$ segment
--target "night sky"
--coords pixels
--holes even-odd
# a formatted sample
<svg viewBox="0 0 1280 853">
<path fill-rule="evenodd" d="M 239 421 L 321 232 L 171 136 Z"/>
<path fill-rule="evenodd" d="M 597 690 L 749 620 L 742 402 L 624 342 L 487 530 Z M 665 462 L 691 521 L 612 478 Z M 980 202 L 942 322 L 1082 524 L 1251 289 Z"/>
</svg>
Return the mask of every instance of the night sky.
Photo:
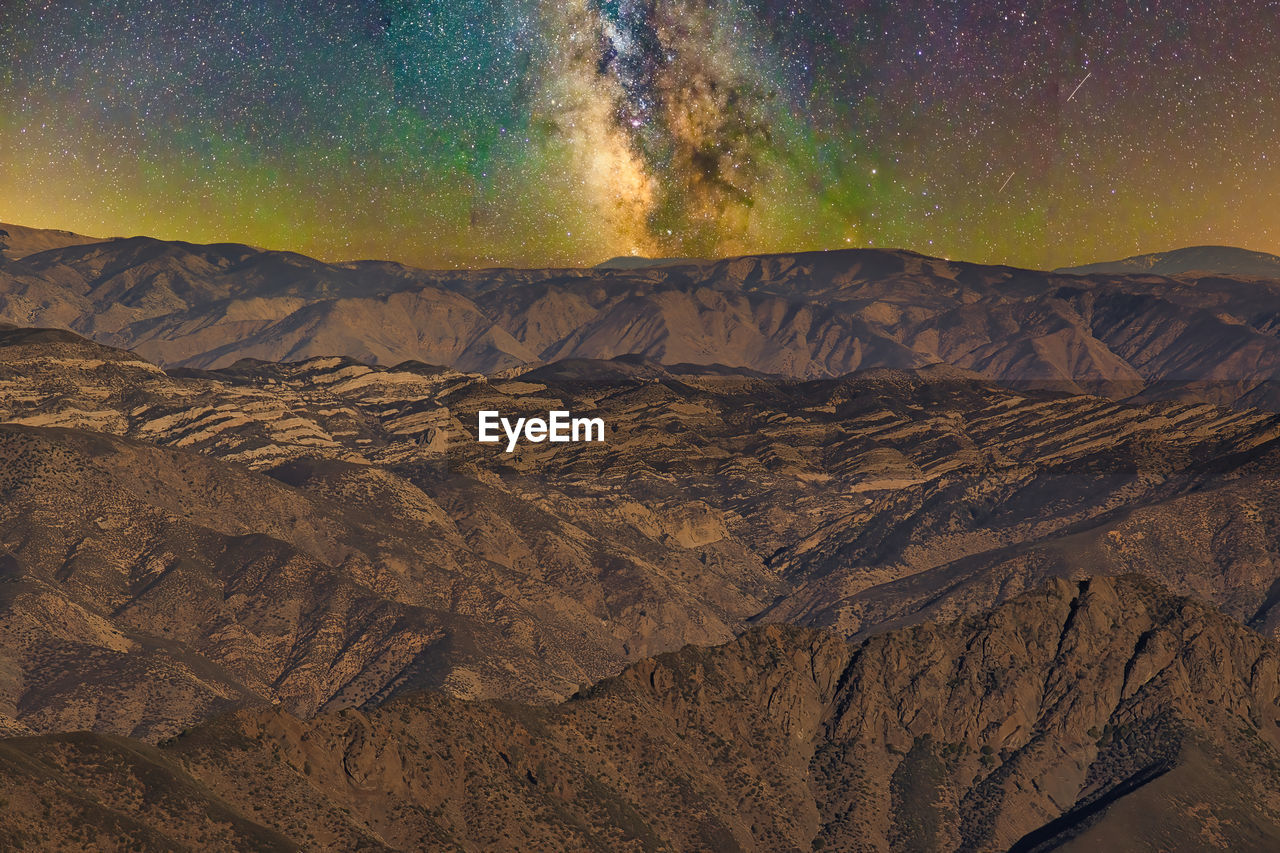
<svg viewBox="0 0 1280 853">
<path fill-rule="evenodd" d="M 233 240 L 335 260 L 381 256 L 425 266 L 592 264 L 614 255 L 701 256 L 862 246 L 902 247 L 951 258 L 1049 267 L 1209 242 L 1280 252 L 1280 2 L 814 2 L 810 0 L 551 0 L 333 3 L 122 0 L 72 3 L 0 2 L 0 220 L 106 236 L 137 233 L 197 241 Z"/>
</svg>

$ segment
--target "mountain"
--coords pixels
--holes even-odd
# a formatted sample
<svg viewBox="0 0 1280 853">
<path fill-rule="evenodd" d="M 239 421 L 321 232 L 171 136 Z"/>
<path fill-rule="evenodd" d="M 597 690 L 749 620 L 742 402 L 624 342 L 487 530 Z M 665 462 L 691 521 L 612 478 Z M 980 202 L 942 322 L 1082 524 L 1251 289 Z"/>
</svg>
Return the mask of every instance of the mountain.
<svg viewBox="0 0 1280 853">
<path fill-rule="evenodd" d="M 888 251 L 817 252 L 621 269 L 429 272 L 384 262 L 331 263 L 234 244 L 202 245 L 135 238 L 45 248 L 0 264 L 0 849 L 322 849 L 823 850 L 1276 849 L 1280 838 L 1280 584 L 1279 279 L 1218 273 L 1073 275 L 971 265 Z M 604 441 L 503 445 L 477 441 L 481 411 L 517 418 L 563 410 L 604 423 Z"/>
<path fill-rule="evenodd" d="M 138 358 L 57 331 L 9 330 L 0 337 L 0 397 L 6 410 L 0 428 L 0 544 L 6 581 L 0 711 L 18 730 L 93 728 L 155 739 L 228 706 L 281 702 L 296 712 L 377 701 L 410 686 L 444 687 L 462 695 L 562 696 L 647 652 L 732 637 L 732 626 L 778 593 L 777 581 L 736 543 L 716 544 L 717 516 L 693 500 L 641 506 L 617 494 L 530 492 L 498 455 L 481 461 L 476 448 L 449 448 L 463 440 L 447 405 L 459 385 L 478 402 L 516 405 L 522 386 L 492 388 L 486 380 L 424 365 L 377 371 L 338 358 L 289 366 L 247 364 L 223 376 L 171 377 Z M 582 491 L 585 473 L 575 466 L 566 475 L 566 487 Z"/>
<path fill-rule="evenodd" d="M 1138 255 L 1121 260 L 1060 269 L 1055 272 L 1080 275 L 1101 274 L 1123 275 L 1128 274 L 1148 274 L 1164 276 L 1199 275 L 1218 275 L 1280 279 L 1280 256 L 1225 246 L 1200 246 L 1185 248 L 1167 252 Z"/>
<path fill-rule="evenodd" d="M 0 258 L 18 259 L 44 251 L 104 242 L 101 238 L 88 237 L 67 231 L 30 228 L 14 224 L 0 223 L 0 231 L 6 232 L 7 236 L 0 235 L 0 243 L 8 247 L 0 252 Z"/>
<path fill-rule="evenodd" d="M 795 378 L 829 378 L 876 368 L 911 369 L 946 363 L 999 382 L 1130 399 L 1170 399 L 1280 410 L 1280 281 L 1215 274 L 1176 279 L 1147 275 L 1076 276 L 952 262 L 899 251 L 855 250 L 752 257 L 633 269 L 422 271 L 387 262 L 326 264 L 302 256 L 230 244 L 208 246 L 134 238 L 44 251 L 0 268 L 0 319 L 17 325 L 66 328 L 105 344 L 132 350 L 164 367 L 223 368 L 245 357 L 275 362 L 336 355 L 383 366 L 414 360 L 485 374 L 568 359 L 608 359 L 632 354 L 660 364 L 722 365 Z"/>
<path fill-rule="evenodd" d="M 596 265 L 595 269 L 603 270 L 608 269 L 622 270 L 652 268 L 670 266 L 693 265 L 706 263 L 704 259 L 681 258 L 650 258 L 638 256 L 619 256 L 607 260 Z"/>
<path fill-rule="evenodd" d="M 759 627 L 716 649 L 692 647 L 643 662 L 559 705 L 540 707 L 498 702 L 465 702 L 435 694 L 410 694 L 366 712 L 348 710 L 304 720 L 276 711 L 244 711 L 207 723 L 156 747 L 126 739 L 80 733 L 0 741 L 3 845 L 186 850 L 854 850 L 1265 850 L 1280 846 L 1280 805 L 1272 793 L 1280 782 L 1280 648 L 1200 604 L 1170 596 L 1140 578 L 1053 583 L 974 618 L 895 631 L 851 646 L 829 634 L 779 626 Z"/>
<path fill-rule="evenodd" d="M 1278 507 L 1264 497 L 1280 488 L 1280 415 L 1183 403 L 1121 404 L 1101 398 L 1003 386 L 953 367 L 870 371 L 838 379 L 799 381 L 725 368 L 663 366 L 643 359 L 571 361 L 489 377 L 414 362 L 383 368 L 334 357 L 285 364 L 243 361 L 222 370 L 161 369 L 140 358 L 61 331 L 9 327 L 0 329 L 0 720 L 11 734 L 87 729 L 155 741 L 230 709 L 275 706 L 301 716 L 347 707 L 372 708 L 411 690 L 434 689 L 465 698 L 558 700 L 638 659 L 688 645 L 721 643 L 761 621 L 812 625 L 855 638 L 916 621 L 974 614 L 1047 581 L 1140 571 L 1273 637 L 1280 636 Z M 522 445 L 513 453 L 474 440 L 481 408 L 518 416 L 561 409 L 606 421 L 603 444 Z"/>
</svg>

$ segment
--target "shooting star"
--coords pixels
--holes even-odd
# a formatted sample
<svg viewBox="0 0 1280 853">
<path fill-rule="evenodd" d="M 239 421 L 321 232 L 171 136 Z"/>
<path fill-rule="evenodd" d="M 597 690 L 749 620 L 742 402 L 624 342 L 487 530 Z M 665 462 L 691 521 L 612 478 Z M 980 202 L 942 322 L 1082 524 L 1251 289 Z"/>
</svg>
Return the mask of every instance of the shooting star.
<svg viewBox="0 0 1280 853">
<path fill-rule="evenodd" d="M 1001 185 L 999 189 L 997 190 L 997 194 L 1002 193 L 1009 183 L 1016 172 L 1016 171 L 1010 173 L 1010 174 Z"/>
<path fill-rule="evenodd" d="M 1088 72 L 1086 75 L 1075 88 L 1065 101 L 1069 102 L 1072 100 L 1084 84 L 1091 76 L 1091 72 Z"/>
</svg>

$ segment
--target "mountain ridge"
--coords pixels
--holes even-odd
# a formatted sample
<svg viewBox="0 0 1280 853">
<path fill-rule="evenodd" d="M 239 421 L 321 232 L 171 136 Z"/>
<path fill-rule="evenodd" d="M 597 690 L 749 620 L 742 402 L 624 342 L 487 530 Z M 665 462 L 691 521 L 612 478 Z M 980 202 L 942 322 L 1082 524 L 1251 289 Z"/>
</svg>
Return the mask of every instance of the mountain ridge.
<svg viewBox="0 0 1280 853">
<path fill-rule="evenodd" d="M 201 245 L 132 238 L 45 251 L 0 269 L 0 320 L 23 326 L 60 326 L 110 345 L 133 350 L 165 366 L 223 367 L 245 357 L 275 362 L 336 355 L 382 365 L 418 360 L 486 374 L 574 358 L 604 359 L 633 354 L 661 363 L 714 363 L 796 378 L 832 377 L 876 367 L 913 368 L 943 361 L 999 381 L 1126 398 L 1158 397 L 1280 409 L 1280 281 L 1207 276 L 1184 280 L 1145 276 L 1076 276 L 948 261 L 908 252 L 870 249 L 734 258 L 687 265 L 623 270 L 536 270 L 422 271 L 387 262 L 324 263 L 298 255 L 231 244 Z"/>
<path fill-rule="evenodd" d="M 32 228 L 20 225 L 0 222 L 0 231 L 6 232 L 8 236 L 0 236 L 0 246 L 5 246 L 0 251 L 0 260 L 7 258 L 18 259 L 44 251 L 92 243 L 107 242 L 107 239 L 85 236 L 68 231 Z"/>
<path fill-rule="evenodd" d="M 1098 262 L 1056 269 L 1055 272 L 1080 275 L 1101 274 L 1125 274 L 1130 273 L 1175 276 L 1193 274 L 1235 275 L 1266 278 L 1280 278 L 1280 256 L 1228 246 L 1205 245 L 1187 247 L 1161 252 L 1137 255 L 1114 261 Z"/>
</svg>

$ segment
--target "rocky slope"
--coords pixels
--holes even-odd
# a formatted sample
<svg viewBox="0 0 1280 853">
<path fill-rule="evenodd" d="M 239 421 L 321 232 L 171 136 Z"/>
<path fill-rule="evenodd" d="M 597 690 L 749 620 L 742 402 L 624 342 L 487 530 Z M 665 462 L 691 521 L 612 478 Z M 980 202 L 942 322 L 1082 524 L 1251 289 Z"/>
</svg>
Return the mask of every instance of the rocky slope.
<svg viewBox="0 0 1280 853">
<path fill-rule="evenodd" d="M 0 795 L 6 804 L 0 834 L 6 849 L 375 850 L 988 850 L 993 849 L 1266 850 L 1280 844 L 1280 720 L 1277 646 L 1200 604 L 1168 596 L 1143 580 L 1056 582 L 967 621 L 904 629 L 850 646 L 828 634 L 778 626 L 756 629 L 719 648 L 691 648 L 640 663 L 565 703 L 550 707 L 467 702 L 431 694 L 410 694 L 366 713 L 349 710 L 305 721 L 280 712 L 239 712 L 155 747 L 114 737 L 80 734 L 0 741 Z"/>
<path fill-rule="evenodd" d="M 386 262 L 323 263 L 297 255 L 228 244 L 203 246 L 140 237 L 46 250 L 0 266 L 0 320 L 23 325 L 69 328 L 100 342 L 131 349 L 164 366 L 222 367 L 244 357 L 275 361 L 337 355 L 389 366 L 411 359 L 483 373 L 565 359 L 639 355 L 660 363 L 721 364 L 799 378 L 835 377 L 858 370 L 950 364 L 998 381 L 1128 397 L 1136 394 L 1280 409 L 1280 344 L 1276 309 L 1280 281 L 1207 274 L 1179 280 L 1150 274 L 1079 276 L 959 263 L 899 251 L 865 250 L 753 257 L 621 269 L 428 272 Z"/>
<path fill-rule="evenodd" d="M 1280 628 L 1276 493 L 1280 416 L 1169 401 L 1129 406 L 1094 397 L 1004 387 L 952 367 L 868 372 L 836 380 L 789 381 L 739 370 L 657 365 L 643 360 L 574 361 L 487 377 L 412 362 L 387 369 L 332 357 L 289 364 L 246 362 L 219 371 L 162 370 L 138 357 L 64 332 L 11 328 L 0 330 L 0 717 L 14 733 L 91 729 L 155 741 L 228 708 L 277 704 L 294 714 L 377 705 L 403 692 L 429 687 L 462 697 L 560 699 L 642 657 L 692 644 L 724 643 L 754 621 L 822 625 L 849 637 L 920 619 L 978 612 L 1047 580 L 1141 571 L 1275 637 Z M 474 441 L 478 409 L 530 415 L 560 408 L 606 420 L 604 444 L 523 445 L 514 454 Z"/>
<path fill-rule="evenodd" d="M 557 496 L 448 454 L 450 415 L 435 397 L 452 383 L 485 381 L 426 368 L 380 373 L 334 360 L 285 370 L 270 366 L 228 382 L 202 378 L 172 379 L 145 362 L 57 333 L 11 332 L 4 359 L 6 424 L 0 427 L 0 533 L 5 573 L 3 710 L 18 725 L 44 730 L 91 728 L 156 738 L 232 704 L 277 701 L 302 714 L 326 706 L 372 703 L 408 686 L 442 686 L 462 695 L 562 696 L 650 651 L 730 638 L 734 626 L 782 589 L 757 556 L 717 535 L 712 511 L 674 499 L 669 520 L 614 493 Z"/>
</svg>

